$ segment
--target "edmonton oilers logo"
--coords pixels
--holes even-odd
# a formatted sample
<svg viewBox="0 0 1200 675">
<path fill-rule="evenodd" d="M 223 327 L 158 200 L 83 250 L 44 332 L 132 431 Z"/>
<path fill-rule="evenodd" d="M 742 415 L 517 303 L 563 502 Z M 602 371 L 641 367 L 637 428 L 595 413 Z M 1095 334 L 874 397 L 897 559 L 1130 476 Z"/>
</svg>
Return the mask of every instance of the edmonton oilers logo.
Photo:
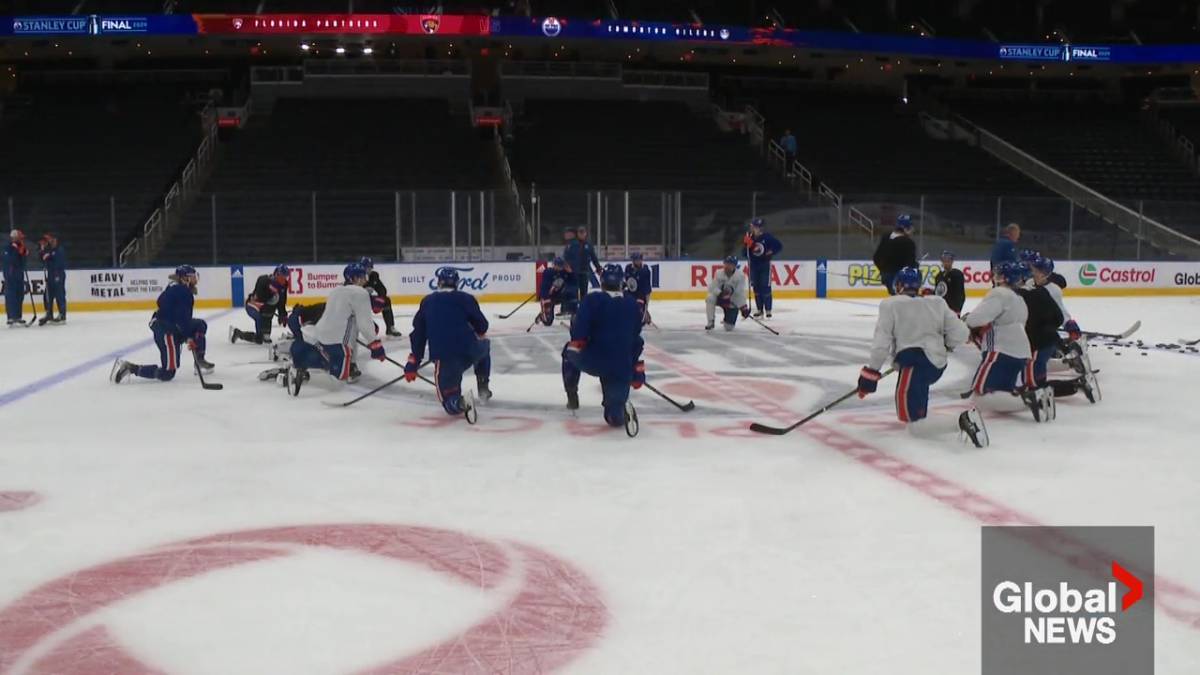
<svg viewBox="0 0 1200 675">
<path fill-rule="evenodd" d="M 555 37 L 560 34 L 562 27 L 560 20 L 555 17 L 546 17 L 542 23 L 542 32 L 548 37 Z"/>
</svg>

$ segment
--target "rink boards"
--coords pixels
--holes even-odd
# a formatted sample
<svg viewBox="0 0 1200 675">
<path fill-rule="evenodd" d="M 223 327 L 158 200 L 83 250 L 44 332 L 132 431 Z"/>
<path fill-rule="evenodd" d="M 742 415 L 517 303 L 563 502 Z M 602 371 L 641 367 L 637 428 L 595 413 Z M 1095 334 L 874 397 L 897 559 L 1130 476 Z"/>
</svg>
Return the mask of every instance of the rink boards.
<svg viewBox="0 0 1200 675">
<path fill-rule="evenodd" d="M 1059 261 L 1055 269 L 1068 280 L 1067 295 L 1120 296 L 1155 295 L 1200 295 L 1200 263 L 1121 261 Z M 772 263 L 773 295 L 778 299 L 883 297 L 884 293 L 876 267 L 866 260 L 779 260 Z M 67 280 L 67 298 L 70 311 L 150 309 L 168 282 L 173 268 L 70 269 Z M 476 295 L 484 302 L 521 302 L 534 293 L 545 263 L 523 262 L 457 262 L 452 265 L 459 271 L 463 289 Z M 648 261 L 654 286 L 653 300 L 700 300 L 707 294 L 709 280 L 722 263 L 716 260 Z M 198 308 L 223 308 L 241 305 L 259 275 L 270 273 L 272 266 L 236 266 L 198 267 L 200 277 L 196 302 Z M 394 303 L 413 305 L 433 289 L 438 263 L 382 263 L 375 266 Z M 330 289 L 342 284 L 342 264 L 298 264 L 290 266 L 289 303 L 322 302 Z M 957 266 L 964 271 L 969 296 L 983 295 L 992 284 L 988 261 L 959 261 Z M 45 284 L 40 272 L 30 274 L 34 295 L 41 296 Z M 938 265 L 931 263 L 921 265 L 926 284 L 931 284 Z"/>
</svg>

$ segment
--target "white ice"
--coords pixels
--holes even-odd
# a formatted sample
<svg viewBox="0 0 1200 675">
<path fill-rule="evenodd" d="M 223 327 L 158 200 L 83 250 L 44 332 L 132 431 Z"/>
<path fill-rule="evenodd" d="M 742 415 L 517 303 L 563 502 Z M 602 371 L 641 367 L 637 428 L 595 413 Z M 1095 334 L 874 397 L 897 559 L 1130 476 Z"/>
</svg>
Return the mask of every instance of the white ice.
<svg viewBox="0 0 1200 675">
<path fill-rule="evenodd" d="M 398 375 L 396 365 L 363 360 L 364 379 L 346 387 L 317 374 L 298 399 L 256 378 L 267 350 L 224 340 L 228 324 L 250 327 L 242 311 L 209 312 L 210 357 L 224 391 L 203 391 L 187 365 L 173 382 L 108 383 L 110 355 L 148 338 L 147 312 L 72 314 L 67 325 L 6 330 L 0 342 L 0 673 L 54 672 L 38 660 L 58 650 L 77 673 L 104 672 L 90 654 L 70 652 L 71 638 L 102 624 L 121 650 L 157 671 L 172 673 L 348 673 L 400 659 L 438 644 L 475 644 L 462 633 L 518 596 L 523 574 L 535 586 L 577 569 L 593 586 L 603 626 L 556 669 L 574 673 L 972 673 L 980 667 L 980 528 L 981 524 L 1154 525 L 1158 576 L 1185 589 L 1173 601 L 1191 612 L 1193 623 L 1158 610 L 1156 662 L 1159 675 L 1200 673 L 1200 467 L 1193 413 L 1200 354 L 1093 347 L 1104 399 L 1094 407 L 1078 396 L 1059 402 L 1057 422 L 1037 426 L 1028 415 L 988 419 L 993 446 L 979 451 L 954 439 L 918 441 L 896 424 L 887 381 L 875 397 L 847 402 L 817 422 L 859 445 L 841 452 L 819 434 L 752 435 L 750 421 L 786 425 L 854 386 L 874 322 L 874 301 L 781 300 L 771 324 L 784 334 L 775 338 L 752 323 L 705 335 L 702 302 L 654 302 L 655 329 L 646 331 L 649 382 L 698 406 L 690 415 L 678 412 L 647 391 L 632 393 L 643 423 L 637 439 L 601 427 L 598 386 L 584 386 L 578 419 L 565 412 L 557 362 L 566 329 L 537 327 L 526 335 L 533 308 L 492 325 L 495 397 L 474 428 L 444 416 L 428 385 L 400 383 L 348 409 L 327 408 L 321 401 L 344 401 Z M 362 551 L 290 544 L 263 559 L 217 568 L 124 593 L 91 612 L 86 598 L 131 581 L 105 571 L 90 585 L 81 571 L 220 533 L 334 522 L 441 528 L 494 544 L 508 565 L 491 585 L 455 578 L 426 564 Z M 1120 331 L 1139 318 L 1148 343 L 1200 338 L 1200 299 L 1180 298 L 1068 298 L 1070 309 L 1087 330 Z M 978 355 L 964 348 L 934 391 L 939 414 L 959 409 Z M 557 666 L 536 658 L 498 663 L 481 654 L 473 667 L 429 663 L 420 672 L 548 672 Z M 513 652 L 562 621 L 498 627 Z M 488 546 L 463 544 L 466 568 L 487 568 Z M 62 601 L 36 616 L 11 609 L 32 596 Z M 954 506 L 964 489 L 989 500 L 996 512 Z M 5 511 L 4 493 L 34 491 L 41 501 Z M 566 564 L 531 576 L 541 564 L 521 544 Z M 156 350 L 143 346 L 127 355 L 134 362 L 156 362 Z M 408 355 L 408 337 L 385 344 L 398 361 Z M 45 387 L 42 380 L 90 361 L 94 364 Z M 175 572 L 143 565 L 131 574 L 169 576 Z M 37 635 L 35 646 L 20 646 L 19 636 Z M 510 307 L 487 306 L 489 318 Z M 237 555 L 236 545 L 212 555 Z"/>
</svg>

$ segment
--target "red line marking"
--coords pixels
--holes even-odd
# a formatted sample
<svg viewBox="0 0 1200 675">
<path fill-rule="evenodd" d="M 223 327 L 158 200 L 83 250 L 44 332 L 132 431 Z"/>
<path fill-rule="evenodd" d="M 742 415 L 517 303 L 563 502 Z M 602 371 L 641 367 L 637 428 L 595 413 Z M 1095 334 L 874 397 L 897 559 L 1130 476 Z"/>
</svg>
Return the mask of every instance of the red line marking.
<svg viewBox="0 0 1200 675">
<path fill-rule="evenodd" d="M 311 546 L 351 550 L 422 564 L 473 587 L 495 590 L 511 574 L 521 574 L 523 584 L 508 604 L 496 613 L 439 644 L 367 670 L 372 674 L 427 672 L 536 674 L 551 672 L 565 666 L 597 642 L 608 621 L 608 612 L 595 585 L 578 568 L 541 550 L 522 544 L 489 541 L 450 530 L 379 524 L 331 524 L 272 528 L 219 534 L 171 544 L 141 554 L 95 566 L 43 584 L 0 610 L 0 673 L 8 673 L 43 641 L 76 625 L 96 611 L 170 583 L 226 567 L 290 555 Z M 33 663 L 28 672 L 47 675 L 164 674 L 134 657 L 101 625 L 65 640 Z"/>
<path fill-rule="evenodd" d="M 41 501 L 41 495 L 35 492 L 29 491 L 0 491 L 0 512 L 23 510 L 35 505 Z"/>
<path fill-rule="evenodd" d="M 954 509 L 984 525 L 1025 526 L 1047 527 L 1030 516 L 909 462 L 892 456 L 872 445 L 817 422 L 810 422 L 798 430 L 829 448 L 837 451 L 872 469 L 908 485 L 919 492 Z M 704 371 L 649 344 L 644 350 L 657 361 L 684 376 L 709 387 L 715 392 L 728 389 L 731 384 L 744 394 L 735 398 L 759 413 L 786 424 L 794 423 L 795 414 L 751 388 Z M 1059 557 L 1075 567 L 1092 573 L 1099 578 L 1108 578 L 1111 555 L 1054 529 L 1052 535 L 1040 534 L 1041 530 L 1027 530 L 1018 535 L 1044 552 Z M 1168 616 L 1200 631 L 1200 592 L 1160 576 L 1154 576 L 1153 592 L 1156 606 Z M 1143 572 L 1143 578 L 1152 576 Z"/>
</svg>

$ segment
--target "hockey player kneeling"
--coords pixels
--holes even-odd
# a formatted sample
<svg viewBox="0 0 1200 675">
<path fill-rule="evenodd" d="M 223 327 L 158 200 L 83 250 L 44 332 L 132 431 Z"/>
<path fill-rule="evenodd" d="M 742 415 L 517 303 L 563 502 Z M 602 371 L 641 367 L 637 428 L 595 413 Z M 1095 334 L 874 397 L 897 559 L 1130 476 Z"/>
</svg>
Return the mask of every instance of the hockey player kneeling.
<svg viewBox="0 0 1200 675">
<path fill-rule="evenodd" d="M 490 370 L 490 341 L 485 337 L 490 326 L 474 296 L 459 289 L 460 278 L 457 271 L 450 266 L 437 269 L 437 289 L 423 299 L 414 318 L 410 338 L 411 350 L 404 368 L 406 381 L 414 382 L 428 343 L 430 359 L 434 362 L 437 395 L 447 414 L 462 415 L 473 425 L 477 419 L 476 394 L 462 390 L 462 376 L 469 368 L 475 371 L 478 399 L 485 402 L 493 396 L 489 388 Z"/>
<path fill-rule="evenodd" d="M 637 413 L 628 399 L 630 387 L 639 388 L 645 383 L 645 371 L 641 356 L 644 344 L 641 334 L 642 314 L 636 299 L 623 293 L 624 275 L 620 266 L 611 263 L 603 269 L 601 276 L 601 292 L 592 292 L 583 299 L 571 328 L 570 341 L 563 350 L 562 373 L 568 409 L 574 410 L 579 408 L 578 387 L 582 372 L 600 378 L 603 395 L 602 403 L 604 420 L 612 427 L 624 426 L 629 436 L 636 436 L 638 429 Z"/>
<path fill-rule="evenodd" d="M 1014 290 L 1023 284 L 1026 275 L 1024 263 L 1005 262 L 995 267 L 994 286 L 977 307 L 963 318 L 971 332 L 971 338 L 981 349 L 982 359 L 973 380 L 972 391 L 977 407 L 1000 412 L 1016 412 L 1024 406 L 1029 407 L 1036 422 L 1051 422 L 1056 415 L 1053 391 L 1048 387 L 1038 387 L 1035 380 L 1031 346 L 1025 330 L 1029 314 L 1026 303 Z"/>
<path fill-rule="evenodd" d="M 350 381 L 358 376 L 358 370 L 353 361 L 356 346 L 354 337 L 359 336 L 368 346 L 372 358 L 381 361 L 386 359 L 385 350 L 377 336 L 377 328 L 372 319 L 373 312 L 370 293 L 365 287 L 368 277 L 367 269 L 358 263 L 352 263 L 343 268 L 344 284 L 329 293 L 324 311 L 316 325 L 316 346 L 302 339 L 293 340 L 290 349 L 292 362 L 287 372 L 286 383 L 290 395 L 298 396 L 301 387 L 309 378 L 308 368 L 324 369 L 339 381 Z"/>
<path fill-rule="evenodd" d="M 988 436 L 981 415 L 974 408 L 961 412 L 956 419 L 927 417 L 930 387 L 940 379 L 947 365 L 947 352 L 967 342 L 969 332 L 966 326 L 940 297 L 930 296 L 917 297 L 921 284 L 921 273 L 911 266 L 899 270 L 894 277 L 895 295 L 881 301 L 868 365 L 862 369 L 857 386 L 860 399 L 876 391 L 884 363 L 891 359 L 899 374 L 895 394 L 897 417 L 913 435 L 924 438 L 960 431 L 978 448 L 989 444 Z"/>
<path fill-rule="evenodd" d="M 750 309 L 747 299 L 747 276 L 739 270 L 737 258 L 730 256 L 725 258 L 723 268 L 715 273 L 709 284 L 709 291 L 706 300 L 706 311 L 707 321 L 705 329 L 710 330 L 714 329 L 716 308 L 723 309 L 723 327 L 728 331 L 733 330 L 736 324 L 739 312 L 743 318 L 750 317 Z"/>
</svg>

